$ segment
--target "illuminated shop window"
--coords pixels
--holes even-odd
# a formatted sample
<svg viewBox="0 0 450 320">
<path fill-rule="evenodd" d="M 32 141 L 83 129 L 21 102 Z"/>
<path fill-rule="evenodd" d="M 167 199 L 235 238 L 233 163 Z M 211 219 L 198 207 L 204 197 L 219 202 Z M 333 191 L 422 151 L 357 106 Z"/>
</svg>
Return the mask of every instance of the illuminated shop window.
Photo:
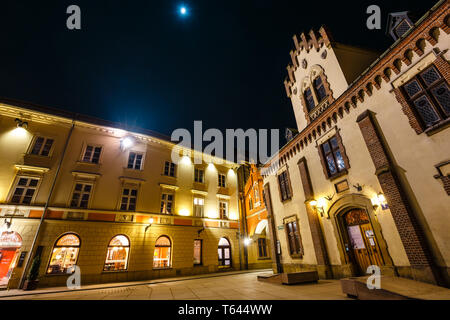
<svg viewBox="0 0 450 320">
<path fill-rule="evenodd" d="M 199 217 L 203 217 L 204 209 L 204 198 L 199 198 L 195 197 L 194 200 L 194 216 Z"/>
<path fill-rule="evenodd" d="M 76 265 L 77 260 L 80 248 L 80 239 L 77 235 L 70 233 L 62 236 L 58 239 L 53 249 L 50 261 L 47 270 L 47 274 L 66 274 L 68 269 L 75 265 Z"/>
<path fill-rule="evenodd" d="M 134 152 L 130 152 L 129 155 L 127 168 L 130 169 L 141 170 L 143 165 L 143 154 L 141 153 Z"/>
<path fill-rule="evenodd" d="M 219 266 L 223 266 L 230 267 L 231 265 L 231 247 L 229 242 L 226 238 L 222 238 L 219 240 L 218 251 L 218 258 Z"/>
<path fill-rule="evenodd" d="M 49 156 L 50 151 L 52 147 L 54 140 L 49 138 L 41 137 L 37 137 L 34 141 L 34 143 L 30 153 L 34 155 L 47 156 Z"/>
<path fill-rule="evenodd" d="M 162 236 L 157 239 L 155 246 L 153 261 L 153 267 L 156 268 L 170 268 L 171 266 L 171 258 L 170 260 L 171 252 L 171 243 L 170 239 L 166 236 Z"/>
<path fill-rule="evenodd" d="M 110 242 L 108 246 L 107 254 L 105 263 L 104 267 L 104 271 L 118 271 L 127 269 L 128 257 L 129 253 L 130 245 L 129 239 L 124 235 L 116 235 Z"/>
<path fill-rule="evenodd" d="M 201 265 L 202 263 L 202 241 L 201 239 L 197 239 L 195 240 L 194 241 L 194 265 Z"/>
<path fill-rule="evenodd" d="M 15 188 L 10 201 L 11 203 L 22 204 L 29 204 L 31 203 L 36 192 L 39 180 L 38 178 L 26 177 L 19 177 L 16 184 Z"/>
</svg>

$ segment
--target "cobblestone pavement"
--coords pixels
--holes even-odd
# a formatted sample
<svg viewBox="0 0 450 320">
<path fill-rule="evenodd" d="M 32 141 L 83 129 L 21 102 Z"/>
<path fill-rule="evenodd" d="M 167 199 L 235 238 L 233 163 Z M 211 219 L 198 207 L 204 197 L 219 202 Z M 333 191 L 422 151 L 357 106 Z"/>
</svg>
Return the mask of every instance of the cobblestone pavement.
<svg viewBox="0 0 450 320">
<path fill-rule="evenodd" d="M 257 280 L 257 272 L 240 274 L 226 275 L 208 278 L 196 278 L 185 280 L 114 288 L 106 288 L 68 292 L 37 294 L 4 298 L 10 300 L 16 299 L 35 300 L 289 300 L 314 300 L 347 299 L 346 295 L 342 293 L 339 280 L 321 280 L 317 283 L 313 283 L 297 285 L 285 285 L 262 282 Z"/>
</svg>

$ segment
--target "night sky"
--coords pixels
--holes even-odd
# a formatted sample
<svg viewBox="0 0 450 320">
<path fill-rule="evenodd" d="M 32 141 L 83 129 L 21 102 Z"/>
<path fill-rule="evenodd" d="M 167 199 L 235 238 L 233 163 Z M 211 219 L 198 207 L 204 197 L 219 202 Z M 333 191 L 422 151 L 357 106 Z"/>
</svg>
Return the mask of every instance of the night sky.
<svg viewBox="0 0 450 320">
<path fill-rule="evenodd" d="M 436 1 L 359 1 L 321 1 L 243 0 L 213 1 L 185 0 L 189 15 L 180 17 L 179 6 L 184 2 L 175 0 L 153 1 L 78 0 L 34 1 L 2 0 L 0 6 L 0 96 L 63 109 L 153 130 L 169 135 L 176 128 L 192 128 L 194 120 L 203 120 L 204 128 L 275 128 L 296 127 L 294 115 L 283 85 L 287 65 L 290 61 L 289 52 L 294 46 L 291 35 L 327 24 L 336 41 L 384 51 L 393 41 L 385 35 L 387 13 L 414 9 L 421 17 Z M 71 31 L 66 28 L 66 8 L 72 4 L 80 5 L 82 13 L 82 31 Z M 377 3 L 382 9 L 382 30 L 367 30 L 366 25 L 366 7 Z"/>
</svg>

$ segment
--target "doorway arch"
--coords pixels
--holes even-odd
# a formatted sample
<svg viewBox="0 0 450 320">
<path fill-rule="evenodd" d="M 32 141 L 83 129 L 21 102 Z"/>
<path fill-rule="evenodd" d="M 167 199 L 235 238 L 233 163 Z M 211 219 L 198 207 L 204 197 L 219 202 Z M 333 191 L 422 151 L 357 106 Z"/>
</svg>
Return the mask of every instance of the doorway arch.
<svg viewBox="0 0 450 320">
<path fill-rule="evenodd" d="M 22 238 L 18 232 L 12 231 L 3 231 L 0 236 L 0 287 L 6 287 L 8 284 L 10 278 L 15 267 L 22 244 Z"/>
<path fill-rule="evenodd" d="M 345 277 L 359 275 L 366 275 L 366 266 L 374 264 L 379 266 L 383 272 L 394 274 L 394 269 L 392 260 L 387 249 L 387 245 L 381 231 L 381 226 L 378 222 L 370 199 L 363 195 L 359 194 L 347 194 L 336 200 L 328 209 L 328 215 L 330 218 L 335 232 L 342 269 L 340 276 Z M 366 251 L 356 251 L 354 250 L 368 250 Z M 366 259 L 366 252 L 368 258 Z"/>
<path fill-rule="evenodd" d="M 218 248 L 218 257 L 219 267 L 231 267 L 231 247 L 230 243 L 228 239 L 224 237 L 223 237 L 219 239 Z"/>
</svg>

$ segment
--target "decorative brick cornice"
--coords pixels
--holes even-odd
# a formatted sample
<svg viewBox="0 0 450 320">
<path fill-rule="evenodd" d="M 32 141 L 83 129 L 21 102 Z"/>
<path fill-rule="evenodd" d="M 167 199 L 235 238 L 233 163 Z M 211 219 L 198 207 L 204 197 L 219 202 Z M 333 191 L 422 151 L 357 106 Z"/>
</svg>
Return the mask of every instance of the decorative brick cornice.
<svg viewBox="0 0 450 320">
<path fill-rule="evenodd" d="M 450 33 L 448 14 L 450 7 L 450 0 L 445 0 L 432 8 L 419 23 L 410 30 L 404 37 L 400 39 L 389 49 L 378 58 L 374 64 L 350 85 L 348 89 L 335 100 L 332 105 L 325 110 L 322 114 L 313 121 L 293 139 L 279 151 L 278 157 L 270 160 L 263 166 L 267 174 L 271 173 L 276 164 L 278 165 L 287 161 L 287 154 L 299 152 L 311 142 L 313 138 L 316 139 L 321 135 L 317 135 L 319 126 L 324 132 L 327 127 L 331 128 L 335 119 L 340 119 L 346 113 L 351 112 L 348 106 L 352 105 L 356 108 L 358 105 L 358 95 L 361 90 L 370 87 L 380 90 L 382 81 L 389 83 L 391 76 L 396 73 L 390 68 L 395 60 L 397 64 L 396 68 L 402 71 L 403 64 L 408 65 L 406 61 L 410 61 L 413 54 L 423 55 L 423 48 L 426 40 L 430 43 L 430 35 L 438 44 L 440 39 L 437 35 L 436 29 L 441 30 L 448 34 Z M 308 44 L 312 44 L 311 38 L 309 41 L 303 33 L 299 42 L 297 35 L 293 37 L 297 52 L 304 50 L 310 51 Z M 324 26 L 318 31 L 322 36 L 317 40 L 319 44 L 325 44 L 332 42 L 330 35 L 326 30 Z M 292 83 L 285 80 L 285 85 L 289 98 Z M 266 170 L 270 167 L 269 171 Z"/>
</svg>

